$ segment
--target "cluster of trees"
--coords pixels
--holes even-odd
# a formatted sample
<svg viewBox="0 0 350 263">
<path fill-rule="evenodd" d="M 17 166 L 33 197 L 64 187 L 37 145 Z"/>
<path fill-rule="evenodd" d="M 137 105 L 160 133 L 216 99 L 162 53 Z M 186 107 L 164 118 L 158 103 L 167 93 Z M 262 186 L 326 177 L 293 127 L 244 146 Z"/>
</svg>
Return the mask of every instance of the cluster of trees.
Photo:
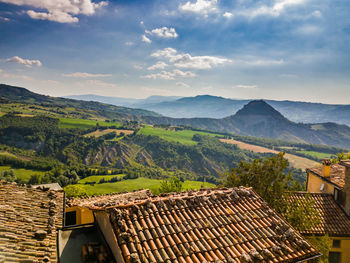
<svg viewBox="0 0 350 263">
<path fill-rule="evenodd" d="M 263 159 L 259 158 L 249 162 L 242 162 L 236 167 L 231 169 L 231 171 L 225 174 L 224 185 L 228 187 L 235 187 L 242 186 L 251 187 L 274 209 L 280 214 L 284 215 L 285 219 L 294 227 L 300 230 L 308 229 L 312 226 L 317 225 L 318 211 L 313 207 L 314 202 L 311 198 L 306 200 L 306 205 L 298 205 L 298 203 L 291 203 L 288 197 L 292 191 L 302 190 L 302 187 L 298 181 L 294 180 L 290 172 L 287 172 L 288 162 L 284 157 L 284 152 L 275 156 Z M 323 262 L 327 262 L 330 241 L 328 236 L 313 236 L 308 239 L 323 252 Z"/>
</svg>

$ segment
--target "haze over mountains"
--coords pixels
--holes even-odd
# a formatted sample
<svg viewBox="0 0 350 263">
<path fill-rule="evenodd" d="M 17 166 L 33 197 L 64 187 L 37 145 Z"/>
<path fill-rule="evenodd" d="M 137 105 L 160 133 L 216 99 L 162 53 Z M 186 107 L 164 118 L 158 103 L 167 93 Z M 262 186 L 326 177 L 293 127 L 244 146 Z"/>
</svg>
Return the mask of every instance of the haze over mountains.
<svg viewBox="0 0 350 263">
<path fill-rule="evenodd" d="M 231 99 L 208 95 L 202 95 L 194 97 L 186 97 L 182 98 L 176 97 L 156 96 L 152 96 L 145 99 L 132 99 L 108 97 L 93 95 L 78 95 L 74 96 L 68 96 L 69 98 L 108 103 L 120 106 L 144 109 L 156 112 L 164 116 L 176 118 L 194 118 L 198 117 L 209 118 L 223 118 L 234 114 L 251 100 Z M 343 124 L 350 125 L 350 105 L 340 105 L 316 103 L 289 101 L 264 100 L 291 121 L 303 123 L 328 122 L 335 122 L 339 124 Z"/>
<path fill-rule="evenodd" d="M 160 116 L 153 112 L 145 110 L 139 110 L 122 107 L 114 106 L 97 102 L 89 102 L 70 99 L 49 97 L 31 92 L 23 88 L 15 87 L 4 85 L 0 85 L 0 97 L 9 100 L 26 103 L 38 104 L 42 103 L 56 105 L 63 107 L 73 107 L 86 110 L 93 109 L 101 113 L 100 116 L 112 116 L 118 120 L 132 120 L 147 124 L 157 124 L 184 125 L 207 130 L 266 138 L 270 138 L 286 140 L 290 141 L 334 146 L 350 148 L 350 128 L 349 126 L 328 122 L 314 122 L 307 124 L 296 123 L 288 119 L 266 102 L 261 100 L 250 101 L 234 114 L 224 118 L 175 118 Z M 206 99 L 210 99 L 210 96 L 201 96 Z M 187 97 L 179 101 L 187 100 Z"/>
</svg>

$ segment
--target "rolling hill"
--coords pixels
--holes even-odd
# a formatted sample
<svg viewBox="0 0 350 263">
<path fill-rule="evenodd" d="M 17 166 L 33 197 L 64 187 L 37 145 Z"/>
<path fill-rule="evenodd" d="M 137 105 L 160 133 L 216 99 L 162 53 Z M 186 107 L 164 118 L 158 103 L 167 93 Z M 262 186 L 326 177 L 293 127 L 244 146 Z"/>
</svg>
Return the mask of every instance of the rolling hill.
<svg viewBox="0 0 350 263">
<path fill-rule="evenodd" d="M 94 101 L 88 101 L 69 99 L 65 98 L 53 97 L 43 95 L 32 92 L 24 88 L 11 86 L 3 84 L 0 84 L 0 98 L 4 98 L 8 100 L 17 102 L 35 104 L 47 104 L 51 106 L 70 107 L 80 108 L 81 109 L 98 111 L 100 114 L 105 115 L 110 118 L 113 113 L 126 114 L 138 115 L 143 116 L 161 116 L 160 114 L 146 110 L 140 109 L 135 109 L 106 104 Z"/>
<path fill-rule="evenodd" d="M 176 118 L 223 118 L 234 114 L 251 100 L 232 99 L 208 95 L 201 95 L 193 97 L 188 97 L 180 98 L 176 97 L 154 96 L 144 99 L 127 99 L 121 98 L 105 97 L 94 95 L 79 95 L 75 96 L 70 96 L 70 98 L 85 100 L 91 100 L 134 108 L 139 108 L 157 112 L 165 116 Z M 337 105 L 316 103 L 289 101 L 264 100 L 291 121 L 303 123 L 313 123 L 334 122 L 340 124 L 350 125 L 350 105 Z"/>
<path fill-rule="evenodd" d="M 266 138 L 271 138 L 305 143 L 322 144 L 333 146 L 350 148 L 350 127 L 333 123 L 305 124 L 296 123 L 289 120 L 262 99 L 257 101 L 252 101 L 247 104 L 235 114 L 225 118 L 220 119 L 204 118 L 169 118 L 163 117 L 153 118 L 145 117 L 146 121 L 158 124 L 185 125 L 207 130 L 217 131 Z"/>
<path fill-rule="evenodd" d="M 350 148 L 350 127 L 329 122 L 308 124 L 296 123 L 288 119 L 266 102 L 262 100 L 250 101 L 234 114 L 224 118 L 219 119 L 209 118 L 179 118 L 163 117 L 156 113 L 150 111 L 134 109 L 95 102 L 91 102 L 62 98 L 55 98 L 34 93 L 22 88 L 15 87 L 4 85 L 0 85 L 0 93 L 2 98 L 23 103 L 32 103 L 44 105 L 60 107 L 74 107 L 75 111 L 79 110 L 83 111 L 96 111 L 99 115 L 111 120 L 125 120 L 148 124 L 168 124 L 176 126 L 189 126 L 206 130 L 216 131 L 266 138 L 271 138 L 305 143 L 322 144 L 333 146 Z M 212 100 L 211 96 L 201 96 L 204 101 Z M 226 99 L 218 98 L 224 103 Z M 187 98 L 177 100 L 186 101 Z M 207 104 L 203 102 L 202 107 Z"/>
</svg>

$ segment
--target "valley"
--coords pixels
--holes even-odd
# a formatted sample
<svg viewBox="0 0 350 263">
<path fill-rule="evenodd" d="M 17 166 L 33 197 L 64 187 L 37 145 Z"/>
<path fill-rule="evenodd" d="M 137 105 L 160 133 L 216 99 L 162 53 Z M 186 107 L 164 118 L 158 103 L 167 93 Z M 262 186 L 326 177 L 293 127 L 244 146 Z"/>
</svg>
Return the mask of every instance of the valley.
<svg viewBox="0 0 350 263">
<path fill-rule="evenodd" d="M 13 89 L 14 93 L 24 95 L 20 98 L 10 93 L 11 89 L 6 85 L 6 92 L 2 94 L 0 112 L 4 113 L 0 118 L 0 147 L 7 154 L 1 156 L 1 169 L 3 178 L 5 170 L 8 179 L 24 183 L 46 183 L 56 181 L 67 188 L 72 196 L 101 194 L 119 191 L 129 191 L 147 187 L 156 193 L 162 180 L 176 176 L 184 182 L 183 187 L 199 189 L 204 184 L 212 186 L 221 184 L 222 176 L 230 169 L 237 166 L 239 162 L 268 157 L 283 151 L 290 164 L 288 169 L 302 184 L 305 180 L 304 169 L 315 165 L 324 157 L 331 156 L 346 149 L 323 145 L 312 144 L 308 142 L 320 143 L 326 141 L 327 137 L 323 134 L 339 128 L 338 124 L 320 124 L 314 125 L 298 124 L 291 122 L 264 101 L 255 101 L 247 104 L 233 116 L 221 119 L 196 118 L 192 119 L 177 119 L 161 116 L 138 115 L 139 111 L 129 114 L 134 110 L 95 104 L 87 110 L 87 104 L 64 99 L 49 98 L 18 88 Z M 348 135 L 344 126 L 345 133 L 337 137 L 337 145 L 345 146 L 344 141 Z"/>
</svg>

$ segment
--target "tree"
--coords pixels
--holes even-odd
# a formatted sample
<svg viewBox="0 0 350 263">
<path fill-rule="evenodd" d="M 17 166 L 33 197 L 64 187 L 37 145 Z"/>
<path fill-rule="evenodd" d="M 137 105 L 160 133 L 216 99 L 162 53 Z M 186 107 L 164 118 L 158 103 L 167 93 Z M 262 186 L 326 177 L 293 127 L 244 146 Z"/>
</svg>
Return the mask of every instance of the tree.
<svg viewBox="0 0 350 263">
<path fill-rule="evenodd" d="M 77 184 L 75 185 L 69 185 L 64 188 L 65 193 L 67 198 L 78 197 L 87 196 L 87 195 L 86 191 L 82 185 Z"/>
<path fill-rule="evenodd" d="M 234 168 L 226 175 L 225 186 L 231 187 L 240 186 L 252 187 L 268 204 L 278 212 L 282 213 L 286 211 L 288 204 L 285 198 L 283 198 L 286 191 L 295 190 L 299 187 L 293 179 L 290 173 L 285 172 L 288 166 L 288 161 L 284 157 L 284 153 L 280 153 L 275 156 L 263 159 L 255 159 L 250 163 L 246 163 L 242 161 L 239 163 L 238 167 Z"/>
<path fill-rule="evenodd" d="M 183 184 L 179 178 L 177 177 L 171 177 L 173 178 L 166 179 L 162 181 L 160 186 L 159 191 L 161 193 L 180 192 L 182 189 Z"/>
<path fill-rule="evenodd" d="M 292 177 L 290 172 L 286 172 L 288 165 L 288 161 L 284 157 L 284 153 L 279 153 L 278 155 L 264 159 L 255 159 L 250 163 L 246 163 L 241 161 L 237 168 L 233 168 L 230 172 L 226 174 L 225 186 L 231 187 L 240 186 L 252 187 L 267 203 L 279 213 L 284 215 L 287 221 L 294 227 L 299 230 L 308 229 L 318 224 L 319 222 L 319 217 L 318 212 L 313 206 L 313 200 L 307 197 L 302 205 L 299 201 L 291 202 L 288 198 L 290 191 L 301 190 L 300 185 Z M 328 255 L 330 242 L 328 236 L 322 236 L 320 237 L 308 237 L 309 241 L 325 255 Z M 327 256 L 323 256 L 322 263 L 328 263 Z"/>
<path fill-rule="evenodd" d="M 28 182 L 28 184 L 35 185 L 35 184 L 39 184 L 40 182 L 40 175 L 36 174 L 35 174 L 31 176 Z"/>
</svg>

